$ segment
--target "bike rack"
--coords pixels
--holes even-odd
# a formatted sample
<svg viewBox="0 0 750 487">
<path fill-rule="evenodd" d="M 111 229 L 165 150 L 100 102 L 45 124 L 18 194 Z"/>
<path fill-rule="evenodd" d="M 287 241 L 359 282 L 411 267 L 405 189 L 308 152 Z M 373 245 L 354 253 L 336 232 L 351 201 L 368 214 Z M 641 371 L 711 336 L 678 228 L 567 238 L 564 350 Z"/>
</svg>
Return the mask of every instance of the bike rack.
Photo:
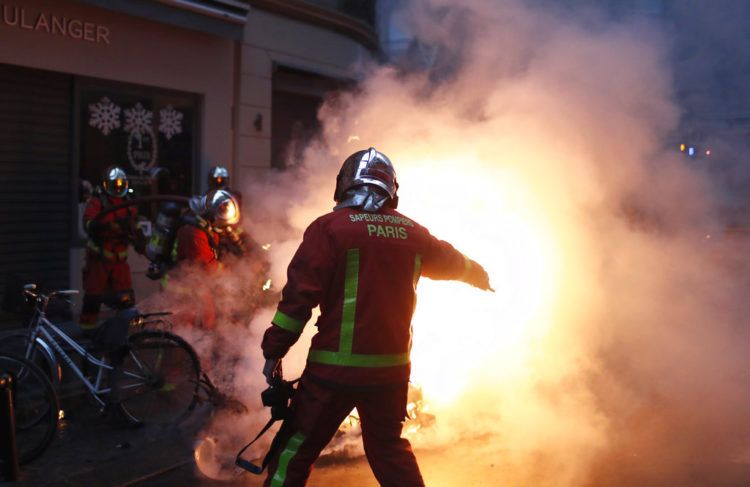
<svg viewBox="0 0 750 487">
<path fill-rule="evenodd" d="M 13 481 L 18 480 L 20 472 L 17 446 L 15 436 L 15 420 L 13 406 L 13 378 L 11 374 L 6 372 L 0 372 L 0 478 L 9 481 Z"/>
</svg>

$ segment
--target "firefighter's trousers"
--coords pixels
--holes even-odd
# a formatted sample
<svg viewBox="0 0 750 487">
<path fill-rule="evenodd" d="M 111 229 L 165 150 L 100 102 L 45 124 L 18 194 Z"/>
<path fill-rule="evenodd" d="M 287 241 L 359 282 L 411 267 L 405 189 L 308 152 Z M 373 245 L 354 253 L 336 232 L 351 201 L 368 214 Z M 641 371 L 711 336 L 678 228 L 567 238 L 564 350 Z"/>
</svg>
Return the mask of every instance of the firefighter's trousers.
<svg viewBox="0 0 750 487">
<path fill-rule="evenodd" d="M 366 456 L 375 476 L 380 484 L 387 487 L 404 486 L 412 487 L 424 485 L 416 460 L 408 440 L 401 437 L 402 423 L 405 419 L 408 387 L 408 383 L 365 390 L 357 390 L 334 388 L 311 379 L 304 373 L 292 402 L 292 416 L 281 429 L 279 447 L 271 456 L 268 466 L 268 475 L 263 486 L 284 487 L 305 485 L 314 462 L 354 407 L 358 410 Z"/>
<path fill-rule="evenodd" d="M 100 307 L 103 303 L 115 308 L 131 306 L 135 303 L 130 268 L 126 260 L 116 261 L 109 261 L 98 256 L 88 254 L 83 272 L 83 285 L 84 293 L 81 316 L 81 327 L 85 329 L 95 328 Z"/>
</svg>

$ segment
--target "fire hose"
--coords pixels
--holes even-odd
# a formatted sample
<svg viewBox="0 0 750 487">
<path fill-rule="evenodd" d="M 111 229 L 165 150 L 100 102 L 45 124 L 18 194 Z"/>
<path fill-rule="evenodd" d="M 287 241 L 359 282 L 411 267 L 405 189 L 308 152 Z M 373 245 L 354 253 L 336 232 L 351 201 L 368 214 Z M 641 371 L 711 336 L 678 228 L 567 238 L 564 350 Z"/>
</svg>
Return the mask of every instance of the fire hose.
<svg viewBox="0 0 750 487">
<path fill-rule="evenodd" d="M 188 206 L 190 198 L 184 196 L 174 195 L 151 195 L 149 196 L 145 196 L 132 199 L 120 204 L 109 207 L 98 213 L 94 219 L 97 221 L 112 212 L 135 205 L 160 201 L 166 201 L 184 204 Z"/>
<path fill-rule="evenodd" d="M 163 257 L 159 257 L 163 250 L 163 239 L 158 236 L 151 235 L 148 244 L 145 239 L 149 234 L 137 233 L 133 240 L 134 247 L 138 253 L 145 255 L 151 262 L 147 276 L 153 279 L 158 279 L 164 275 Z M 107 208 L 101 211 L 94 217 L 93 221 L 98 223 L 107 215 L 113 212 L 136 205 L 157 202 L 169 202 L 184 206 L 189 204 L 190 198 L 184 196 L 172 195 L 151 195 L 132 199 L 116 205 Z M 157 227 L 162 215 L 157 216 Z"/>
</svg>

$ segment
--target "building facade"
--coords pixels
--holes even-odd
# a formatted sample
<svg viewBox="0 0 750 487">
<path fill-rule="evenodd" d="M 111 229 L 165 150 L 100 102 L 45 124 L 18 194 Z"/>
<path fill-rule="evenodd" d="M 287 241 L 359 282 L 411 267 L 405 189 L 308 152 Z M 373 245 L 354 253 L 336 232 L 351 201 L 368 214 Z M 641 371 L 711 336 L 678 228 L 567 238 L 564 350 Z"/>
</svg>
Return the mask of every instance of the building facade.
<svg viewBox="0 0 750 487">
<path fill-rule="evenodd" d="M 0 210 L 0 294 L 4 295 L 6 286 L 26 281 L 80 288 L 85 239 L 80 226 L 81 213 L 80 190 L 82 180 L 97 184 L 104 168 L 114 163 L 127 169 L 135 196 L 162 191 L 186 196 L 205 190 L 206 170 L 215 163 L 227 166 L 238 184 L 287 165 L 289 140 L 316 129 L 315 113 L 325 92 L 356 80 L 355 67 L 378 51 L 374 27 L 374 1 L 339 1 L 133 0 L 128 2 L 97 0 L 17 0 L 0 2 L 0 197 L 4 202 Z M 137 296 L 156 290 L 156 284 L 145 278 L 146 259 L 130 252 Z M 158 166 L 169 169 L 169 188 L 157 187 L 151 173 Z"/>
</svg>

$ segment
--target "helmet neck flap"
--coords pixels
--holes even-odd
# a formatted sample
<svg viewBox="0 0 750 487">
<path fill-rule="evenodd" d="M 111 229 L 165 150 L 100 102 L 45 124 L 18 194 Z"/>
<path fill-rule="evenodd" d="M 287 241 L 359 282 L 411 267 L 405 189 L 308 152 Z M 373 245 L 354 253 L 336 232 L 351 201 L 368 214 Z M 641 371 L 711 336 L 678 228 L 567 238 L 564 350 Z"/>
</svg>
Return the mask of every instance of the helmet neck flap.
<svg viewBox="0 0 750 487">
<path fill-rule="evenodd" d="M 363 185 L 347 190 L 344 195 L 343 198 L 333 209 L 336 210 L 349 207 L 354 208 L 359 208 L 365 211 L 373 213 L 380 211 L 390 200 L 389 195 L 384 190 L 379 187 L 371 185 Z"/>
</svg>

